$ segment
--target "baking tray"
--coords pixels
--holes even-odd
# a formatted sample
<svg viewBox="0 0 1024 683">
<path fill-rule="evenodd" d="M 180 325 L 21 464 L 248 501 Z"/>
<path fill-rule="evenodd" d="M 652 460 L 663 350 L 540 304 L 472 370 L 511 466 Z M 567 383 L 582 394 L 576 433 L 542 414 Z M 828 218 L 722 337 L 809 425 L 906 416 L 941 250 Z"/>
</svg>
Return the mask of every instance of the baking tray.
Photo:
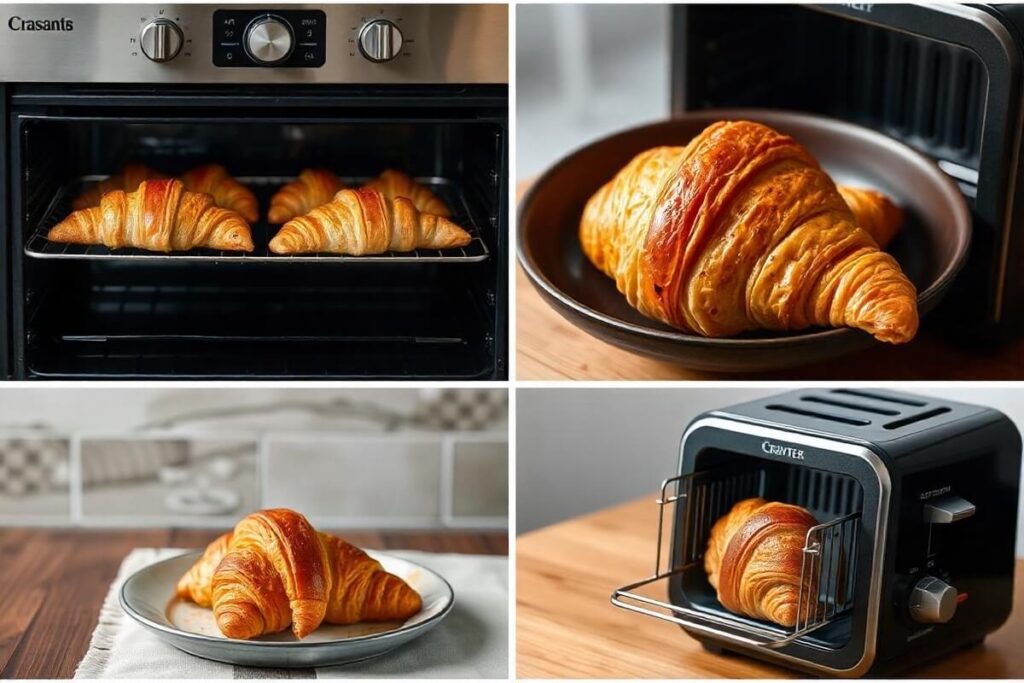
<svg viewBox="0 0 1024 683">
<path fill-rule="evenodd" d="M 162 253 L 130 248 L 112 250 L 102 245 L 83 245 L 52 242 L 45 238 L 50 229 L 72 212 L 72 201 L 91 183 L 106 178 L 100 175 L 81 177 L 59 189 L 48 206 L 42 219 L 26 243 L 24 251 L 27 256 L 42 259 L 95 260 L 121 259 L 167 261 L 249 261 L 282 263 L 295 262 L 384 262 L 393 263 L 416 262 L 477 262 L 487 260 L 489 253 L 474 216 L 462 191 L 448 179 L 437 177 L 420 177 L 415 180 L 429 188 L 446 203 L 452 212 L 451 220 L 467 231 L 472 237 L 471 243 L 465 247 L 442 250 L 420 249 L 410 252 L 388 252 L 381 254 L 357 256 L 325 253 L 286 255 L 272 254 L 268 248 L 269 241 L 280 227 L 266 222 L 265 215 L 274 192 L 295 177 L 246 176 L 235 179 L 252 189 L 259 202 L 261 218 L 251 226 L 255 248 L 252 253 L 199 249 L 182 252 Z M 351 187 L 358 187 L 370 179 L 349 177 L 341 179 Z"/>
</svg>

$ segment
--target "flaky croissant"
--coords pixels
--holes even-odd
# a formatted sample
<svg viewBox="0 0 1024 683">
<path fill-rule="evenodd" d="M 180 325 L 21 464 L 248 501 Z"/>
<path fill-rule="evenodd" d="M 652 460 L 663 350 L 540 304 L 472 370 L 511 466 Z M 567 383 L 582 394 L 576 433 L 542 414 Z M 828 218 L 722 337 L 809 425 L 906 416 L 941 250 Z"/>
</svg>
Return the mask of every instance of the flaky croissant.
<svg viewBox="0 0 1024 683">
<path fill-rule="evenodd" d="M 217 206 L 234 211 L 250 223 L 257 221 L 259 217 L 257 197 L 247 187 L 233 178 L 224 167 L 216 164 L 209 164 L 192 169 L 179 177 L 187 191 L 194 192 L 203 192 L 212 196 Z"/>
<path fill-rule="evenodd" d="M 421 212 L 447 218 L 451 215 L 447 205 L 428 188 L 418 183 L 412 178 L 403 172 L 392 169 L 387 169 L 378 176 L 366 183 L 364 187 L 378 190 L 388 199 L 392 200 L 402 197 L 410 199 L 415 207 Z"/>
<path fill-rule="evenodd" d="M 855 217 L 857 225 L 870 234 L 883 250 L 897 234 L 903 223 L 903 211 L 883 193 L 873 189 L 844 186 L 839 185 L 837 189 Z"/>
<path fill-rule="evenodd" d="M 798 330 L 813 326 L 847 326 L 865 330 L 884 342 L 902 343 L 914 337 L 918 324 L 915 289 L 893 257 L 881 251 L 869 233 L 858 227 L 848 205 L 813 157 L 793 139 L 755 122 L 716 122 L 684 147 L 660 147 L 640 153 L 586 203 L 579 230 L 581 248 L 594 265 L 613 279 L 630 304 L 643 314 L 677 328 L 710 337 L 725 337 L 756 329 Z"/>
<path fill-rule="evenodd" d="M 75 211 L 49 231 L 47 238 L 52 241 L 85 244 L 101 244 L 111 248 L 134 247 L 159 252 L 182 251 L 200 247 L 222 250 L 251 251 L 253 247 L 249 225 L 235 212 L 216 207 L 210 194 L 187 192 L 179 180 L 144 180 L 135 191 L 128 193 L 118 190 L 105 193 L 99 206 Z"/>
<path fill-rule="evenodd" d="M 401 579 L 384 571 L 380 564 L 361 550 L 334 536 L 316 531 L 304 516 L 289 509 L 270 509 L 246 517 L 233 530 L 214 541 L 195 564 L 177 583 L 177 596 L 212 608 L 219 628 L 226 637 L 247 639 L 291 628 L 297 638 L 304 638 L 322 623 L 349 624 L 364 621 L 405 620 L 422 609 L 421 597 Z"/>
<path fill-rule="evenodd" d="M 306 214 L 313 209 L 332 200 L 336 193 L 346 186 L 333 172 L 323 169 L 304 169 L 295 180 L 284 185 L 272 196 L 267 220 L 273 224 L 279 224 Z"/>
<path fill-rule="evenodd" d="M 378 191 L 366 187 L 356 190 L 344 189 L 338 192 L 332 201 L 286 223 L 270 241 L 269 248 L 273 253 L 284 254 L 325 252 L 356 255 L 377 254 L 389 251 L 405 252 L 420 248 L 443 249 L 468 245 L 472 239 L 467 232 L 447 219 L 418 211 L 409 199 L 402 197 L 389 200 Z"/>
<path fill-rule="evenodd" d="M 128 192 L 134 192 L 143 181 L 148 180 L 164 179 L 166 176 L 146 165 L 131 163 L 125 165 L 119 172 L 106 179 L 93 184 L 72 202 L 72 206 L 75 211 L 99 205 L 102 197 L 105 193 L 117 190 Z"/>
<path fill-rule="evenodd" d="M 807 510 L 797 506 L 751 498 L 739 502 L 712 526 L 703 564 L 710 584 L 717 589 L 718 599 L 725 608 L 735 613 L 791 627 L 796 624 L 799 608 L 802 622 L 814 608 L 815 600 L 807 600 L 798 607 L 804 547 L 808 531 L 818 523 Z M 817 597 L 817 587 L 812 585 L 808 575 L 806 595 Z"/>
</svg>

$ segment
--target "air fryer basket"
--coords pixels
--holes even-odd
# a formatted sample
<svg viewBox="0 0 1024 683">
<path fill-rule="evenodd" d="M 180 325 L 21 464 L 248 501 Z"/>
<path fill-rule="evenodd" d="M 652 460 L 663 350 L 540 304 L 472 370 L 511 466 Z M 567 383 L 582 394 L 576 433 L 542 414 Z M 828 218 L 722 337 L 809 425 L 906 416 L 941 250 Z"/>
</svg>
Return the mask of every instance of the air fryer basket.
<svg viewBox="0 0 1024 683">
<path fill-rule="evenodd" d="M 860 520 L 864 497 L 859 484 L 849 476 L 800 466 L 788 465 L 731 453 L 713 451 L 702 454 L 704 460 L 713 459 L 715 463 L 664 481 L 658 503 L 660 509 L 655 571 L 652 576 L 616 590 L 611 601 L 617 606 L 680 625 L 698 636 L 710 636 L 748 647 L 775 649 L 795 642 L 820 649 L 838 649 L 850 639 L 850 615 L 854 605 L 854 585 L 857 574 Z M 790 628 L 734 614 L 722 606 L 705 574 L 704 555 L 713 525 L 738 501 L 755 496 L 806 507 L 821 522 L 807 533 L 803 550 L 796 624 Z M 664 579 L 669 583 L 673 597 L 670 601 L 657 600 L 636 591 Z M 673 520 L 669 558 L 663 561 L 664 518 L 668 507 Z"/>
</svg>

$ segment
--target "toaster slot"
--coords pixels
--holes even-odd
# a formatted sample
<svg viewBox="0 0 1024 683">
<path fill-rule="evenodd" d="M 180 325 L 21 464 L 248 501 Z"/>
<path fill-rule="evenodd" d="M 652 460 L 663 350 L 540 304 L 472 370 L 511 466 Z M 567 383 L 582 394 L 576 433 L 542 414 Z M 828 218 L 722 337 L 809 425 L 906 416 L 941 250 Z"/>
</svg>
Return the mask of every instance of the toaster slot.
<svg viewBox="0 0 1024 683">
<path fill-rule="evenodd" d="M 834 649 L 849 640 L 850 624 L 846 617 L 853 608 L 862 495 L 856 481 L 840 474 L 770 462 L 717 451 L 713 460 L 724 464 L 665 480 L 658 499 L 659 517 L 654 574 L 647 578 L 620 588 L 611 596 L 613 605 L 677 624 L 698 634 L 712 635 L 742 646 L 775 649 L 796 642 L 818 649 Z M 796 624 L 789 628 L 735 614 L 723 608 L 705 574 L 704 555 L 713 524 L 741 500 L 754 496 L 805 506 L 821 523 L 808 531 L 802 551 Z M 670 602 L 650 596 L 650 587 L 663 581 L 681 584 L 685 602 Z M 672 552 L 665 553 L 666 513 L 675 520 L 671 535 Z"/>
</svg>

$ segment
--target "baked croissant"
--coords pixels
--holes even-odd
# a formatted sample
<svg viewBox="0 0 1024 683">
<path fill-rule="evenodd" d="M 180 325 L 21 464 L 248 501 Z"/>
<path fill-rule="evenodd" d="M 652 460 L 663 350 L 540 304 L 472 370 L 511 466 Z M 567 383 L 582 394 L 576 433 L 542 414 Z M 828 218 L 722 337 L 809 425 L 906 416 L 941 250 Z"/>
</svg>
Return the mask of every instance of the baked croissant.
<svg viewBox="0 0 1024 683">
<path fill-rule="evenodd" d="M 755 329 L 798 330 L 813 326 L 847 326 L 861 329 L 886 342 L 903 343 L 914 337 L 918 324 L 915 289 L 893 257 L 881 251 L 869 233 L 857 226 L 853 215 L 834 184 L 809 153 L 793 139 L 760 124 L 743 121 L 713 123 L 685 147 L 660 147 L 640 153 L 586 203 L 579 230 L 581 247 L 593 265 L 613 279 L 630 304 L 645 315 L 682 330 L 711 337 L 724 337 Z"/>
<path fill-rule="evenodd" d="M 892 240 L 903 225 L 903 211 L 885 195 L 873 189 L 838 186 L 838 191 L 854 215 L 857 225 L 870 234 L 883 250 Z"/>
<path fill-rule="evenodd" d="M 411 200 L 414 206 L 421 212 L 447 218 L 451 215 L 447 205 L 428 188 L 418 183 L 412 178 L 403 172 L 388 168 L 377 177 L 366 183 L 364 187 L 378 190 L 388 199 L 394 200 L 399 197 L 405 197 Z"/>
<path fill-rule="evenodd" d="M 104 194 L 99 206 L 75 211 L 49 231 L 47 238 L 52 241 L 85 244 L 102 244 L 112 249 L 132 247 L 161 252 L 182 251 L 200 247 L 222 250 L 251 251 L 253 246 L 249 225 L 235 212 L 215 206 L 213 198 L 209 194 L 188 192 L 177 179 L 143 181 L 135 191 L 128 193 L 118 190 Z"/>
<path fill-rule="evenodd" d="M 91 185 L 79 196 L 73 201 L 72 206 L 74 211 L 99 205 L 103 195 L 114 190 L 121 190 L 127 192 L 134 192 L 142 182 L 147 180 L 163 179 L 167 177 L 156 170 L 144 165 L 131 163 L 124 166 L 118 173 Z"/>
<path fill-rule="evenodd" d="M 422 609 L 421 597 L 401 579 L 384 571 L 380 564 L 361 550 L 334 536 L 316 531 L 304 516 L 289 509 L 270 509 L 246 517 L 233 530 L 211 543 L 202 556 L 177 583 L 177 596 L 212 608 L 219 628 L 226 637 L 247 639 L 291 628 L 297 638 L 304 638 L 322 623 L 349 624 L 364 621 L 405 620 Z"/>
<path fill-rule="evenodd" d="M 332 171 L 321 169 L 304 169 L 295 180 L 284 185 L 272 196 L 267 220 L 273 224 L 279 224 L 305 214 L 317 207 L 330 201 L 345 185 Z"/>
<path fill-rule="evenodd" d="M 257 200 L 254 194 L 244 185 L 233 178 L 224 167 L 216 164 L 208 164 L 191 170 L 183 174 L 180 179 L 184 185 L 185 189 L 191 192 L 203 192 L 212 196 L 217 206 L 234 211 L 250 223 L 257 221 L 259 217 Z"/>
<path fill-rule="evenodd" d="M 389 251 L 411 251 L 419 248 L 442 249 L 465 246 L 470 243 L 471 237 L 466 231 L 445 218 L 418 211 L 408 198 L 388 199 L 379 191 L 367 187 L 356 190 L 344 189 L 338 192 L 332 201 L 286 223 L 269 243 L 270 251 L 279 254 L 326 252 L 356 255 L 377 254 Z"/>
<path fill-rule="evenodd" d="M 725 608 L 735 613 L 791 627 L 797 623 L 797 609 L 801 610 L 800 621 L 805 621 L 817 601 L 807 600 L 803 606 L 798 607 L 804 547 L 808 531 L 818 523 L 808 511 L 798 506 L 766 501 L 760 498 L 750 498 L 739 502 L 712 527 L 704 558 L 704 565 L 710 584 L 717 590 L 718 599 Z M 807 595 L 817 595 L 817 589 L 807 577 Z"/>
</svg>

